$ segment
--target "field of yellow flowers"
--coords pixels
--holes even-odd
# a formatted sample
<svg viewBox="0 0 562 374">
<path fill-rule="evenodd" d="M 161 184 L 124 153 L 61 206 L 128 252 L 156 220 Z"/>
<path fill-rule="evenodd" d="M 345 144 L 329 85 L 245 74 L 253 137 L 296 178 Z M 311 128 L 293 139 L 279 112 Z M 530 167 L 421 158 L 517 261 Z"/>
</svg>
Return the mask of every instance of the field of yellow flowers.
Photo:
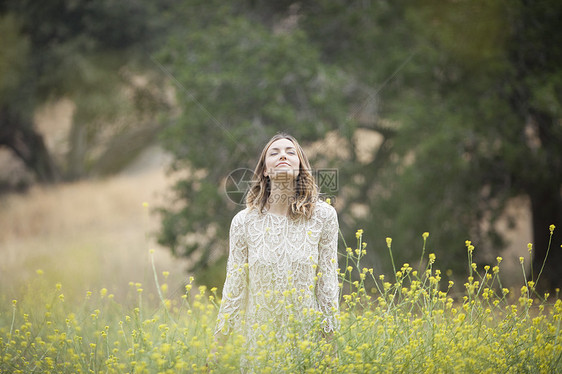
<svg viewBox="0 0 562 374">
<path fill-rule="evenodd" d="M 313 333 L 301 335 L 290 333 L 299 329 L 298 320 L 286 339 L 279 340 L 264 326 L 261 340 L 257 342 L 252 359 L 254 372 L 437 373 L 562 373 L 562 302 L 557 295 L 538 295 L 532 281 L 525 281 L 518 290 L 504 289 L 499 276 L 501 257 L 496 263 L 480 268 L 472 261 L 473 245 L 466 241 L 469 272 L 464 286 L 442 281 L 441 273 L 435 266 L 435 254 L 425 255 L 425 244 L 429 234 L 423 233 L 422 259 L 416 266 L 407 264 L 395 269 L 391 277 L 375 274 L 372 269 L 361 267 L 361 257 L 367 252 L 359 229 L 356 248 L 346 248 L 340 272 L 342 293 L 339 330 L 330 340 Z M 130 282 L 128 295 L 119 301 L 108 289 L 86 291 L 82 300 L 66 300 L 64 285 L 46 283 L 41 269 L 16 301 L 0 299 L 0 373 L 158 373 L 207 372 L 224 373 L 240 371 L 241 359 L 246 351 L 243 336 L 233 335 L 221 346 L 214 341 L 213 332 L 219 299 L 216 290 L 194 285 L 192 278 L 180 293 L 170 290 L 166 282 L 170 274 L 153 269 L 158 303 L 150 302 L 141 284 Z M 392 260 L 392 239 L 387 237 L 387 246 Z"/>
</svg>

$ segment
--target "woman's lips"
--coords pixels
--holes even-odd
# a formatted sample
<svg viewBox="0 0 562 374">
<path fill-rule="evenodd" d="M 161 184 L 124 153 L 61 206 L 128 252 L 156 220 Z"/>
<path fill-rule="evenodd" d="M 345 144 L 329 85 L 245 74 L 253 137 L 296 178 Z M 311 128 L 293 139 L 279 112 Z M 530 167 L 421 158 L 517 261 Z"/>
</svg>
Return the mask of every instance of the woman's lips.
<svg viewBox="0 0 562 374">
<path fill-rule="evenodd" d="M 285 165 L 290 167 L 290 164 L 289 164 L 285 162 L 281 162 L 277 164 L 276 167 L 278 167 L 282 165 Z"/>
</svg>

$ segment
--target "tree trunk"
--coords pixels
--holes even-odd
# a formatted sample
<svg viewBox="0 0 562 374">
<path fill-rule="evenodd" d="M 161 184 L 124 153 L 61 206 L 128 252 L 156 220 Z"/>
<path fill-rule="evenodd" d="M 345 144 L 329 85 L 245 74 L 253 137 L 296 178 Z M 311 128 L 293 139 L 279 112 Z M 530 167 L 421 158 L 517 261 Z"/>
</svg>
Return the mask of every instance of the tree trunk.
<svg viewBox="0 0 562 374">
<path fill-rule="evenodd" d="M 70 148 L 66 157 L 68 167 L 65 175 L 67 180 L 78 180 L 86 174 L 85 166 L 86 164 L 86 155 L 88 146 L 87 137 L 87 130 L 85 125 L 73 121 L 69 137 Z"/>
<path fill-rule="evenodd" d="M 537 284 L 537 289 L 540 293 L 549 292 L 553 294 L 556 288 L 562 288 L 562 251 L 560 247 L 562 235 L 559 234 L 562 229 L 562 199 L 560 189 L 560 185 L 539 186 L 530 194 L 532 217 L 533 236 L 534 240 L 533 253 L 533 277 L 535 281 L 543 267 L 543 269 Z M 553 224 L 556 226 L 550 242 L 550 237 L 549 226 Z"/>
<path fill-rule="evenodd" d="M 31 122 L 27 122 L 16 114 L 3 107 L 0 111 L 0 146 L 4 145 L 11 149 L 37 177 L 37 181 L 44 183 L 53 183 L 60 180 L 60 173 L 45 144 L 42 135 L 36 132 L 33 128 Z"/>
<path fill-rule="evenodd" d="M 534 243 L 535 250 L 533 260 L 533 274 L 536 279 L 542 270 L 537 286 L 537 291 L 554 293 L 557 288 L 562 288 L 562 236 L 560 232 L 562 228 L 562 163 L 560 159 L 558 149 L 562 140 L 556 130 L 559 125 L 556 116 L 529 105 L 528 110 L 531 121 L 537 124 L 537 133 L 541 146 L 539 157 L 535 155 L 537 168 L 544 171 L 534 174 L 534 180 L 527 180 L 530 192 Z M 556 225 L 551 239 L 549 229 L 550 225 Z"/>
</svg>

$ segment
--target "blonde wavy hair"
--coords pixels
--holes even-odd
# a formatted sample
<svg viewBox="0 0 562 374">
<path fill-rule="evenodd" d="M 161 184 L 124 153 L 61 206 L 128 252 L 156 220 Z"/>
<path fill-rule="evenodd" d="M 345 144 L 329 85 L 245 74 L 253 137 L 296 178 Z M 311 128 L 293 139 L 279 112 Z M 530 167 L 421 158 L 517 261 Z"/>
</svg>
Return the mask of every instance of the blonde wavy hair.
<svg viewBox="0 0 562 374">
<path fill-rule="evenodd" d="M 295 195 L 290 204 L 289 217 L 293 219 L 301 217 L 311 218 L 318 196 L 318 188 L 312 175 L 309 161 L 300 145 L 294 137 L 285 133 L 278 133 L 270 139 L 263 149 L 260 157 L 254 171 L 254 179 L 246 198 L 246 205 L 251 209 L 258 209 L 259 212 L 264 212 L 270 196 L 271 189 L 270 178 L 264 175 L 266 154 L 272 143 L 280 139 L 288 139 L 294 144 L 300 162 L 299 171 L 295 187 Z"/>
</svg>

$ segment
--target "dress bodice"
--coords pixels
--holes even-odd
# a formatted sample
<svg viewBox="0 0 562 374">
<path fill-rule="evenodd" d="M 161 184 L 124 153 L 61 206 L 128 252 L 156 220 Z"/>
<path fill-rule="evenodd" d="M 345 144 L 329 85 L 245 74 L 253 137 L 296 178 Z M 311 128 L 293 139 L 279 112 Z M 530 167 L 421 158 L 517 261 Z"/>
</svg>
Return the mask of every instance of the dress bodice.
<svg viewBox="0 0 562 374">
<path fill-rule="evenodd" d="M 231 222 L 229 257 L 227 267 L 227 277 L 223 290 L 222 300 L 216 327 L 216 332 L 228 333 L 232 328 L 240 328 L 241 322 L 245 322 L 245 334 L 249 336 L 251 329 L 266 323 L 282 327 L 291 318 L 303 319 L 311 309 L 320 312 L 323 316 L 323 327 L 325 331 L 333 331 L 337 326 L 336 316 L 338 307 L 339 291 L 337 272 L 337 251 L 338 223 L 335 208 L 320 200 L 316 205 L 310 220 L 303 217 L 296 219 L 247 208 L 237 214 Z"/>
</svg>

